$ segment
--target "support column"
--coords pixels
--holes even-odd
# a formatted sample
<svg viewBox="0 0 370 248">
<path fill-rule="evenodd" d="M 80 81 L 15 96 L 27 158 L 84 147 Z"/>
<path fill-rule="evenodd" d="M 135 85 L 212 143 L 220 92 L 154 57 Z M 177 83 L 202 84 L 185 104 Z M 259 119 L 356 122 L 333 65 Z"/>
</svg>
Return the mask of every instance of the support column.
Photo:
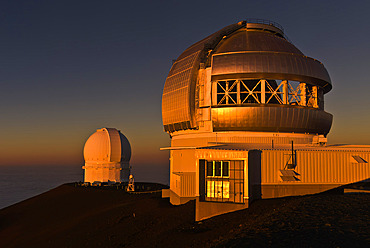
<svg viewBox="0 0 370 248">
<path fill-rule="evenodd" d="M 266 80 L 260 80 L 261 90 L 261 103 L 264 104 L 266 103 L 266 92 L 265 90 L 266 86 L 265 88 L 266 84 Z"/>
<path fill-rule="evenodd" d="M 289 92 L 288 94 L 288 82 L 289 81 L 285 80 L 283 82 L 282 80 L 283 86 L 283 104 L 289 104 L 288 98 L 289 100 L 288 96 Z"/>
<path fill-rule="evenodd" d="M 317 86 L 312 86 L 312 96 L 314 101 L 313 102 L 313 106 L 314 108 L 318 108 L 318 95 Z"/>
<path fill-rule="evenodd" d="M 204 90 L 205 78 L 205 74 L 204 63 L 201 63 L 200 68 L 198 74 L 198 80 L 197 78 L 198 86 L 198 95 L 199 107 L 203 107 L 204 105 Z"/>
<path fill-rule="evenodd" d="M 229 104 L 229 93 L 228 95 L 229 89 L 229 81 L 226 81 L 226 87 L 225 85 L 226 89 L 225 87 L 226 93 L 225 91 L 226 99 L 225 97 L 226 103 L 227 104 Z"/>
<path fill-rule="evenodd" d="M 237 104 L 241 104 L 241 98 L 240 87 L 240 83 L 241 83 L 238 79 L 237 81 Z"/>
<path fill-rule="evenodd" d="M 218 104 L 217 101 L 217 82 L 213 82 L 211 83 L 212 87 L 211 91 L 212 93 L 212 105 L 216 105 Z"/>
<path fill-rule="evenodd" d="M 299 85 L 300 89 L 301 97 L 300 105 L 302 106 L 306 106 L 306 83 L 300 83 Z"/>
</svg>

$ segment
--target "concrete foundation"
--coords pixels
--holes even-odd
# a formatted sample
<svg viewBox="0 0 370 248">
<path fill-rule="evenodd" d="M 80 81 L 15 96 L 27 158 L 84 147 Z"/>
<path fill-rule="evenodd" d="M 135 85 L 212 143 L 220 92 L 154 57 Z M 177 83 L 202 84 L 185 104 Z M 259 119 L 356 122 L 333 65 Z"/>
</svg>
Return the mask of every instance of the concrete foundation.
<svg viewBox="0 0 370 248">
<path fill-rule="evenodd" d="M 220 202 L 200 201 L 198 196 L 196 199 L 196 215 L 195 217 L 196 221 L 200 221 L 209 218 L 222 214 L 231 212 L 248 208 L 249 204 L 249 200 L 245 199 L 245 203 L 230 203 Z"/>
<path fill-rule="evenodd" d="M 195 197 L 181 197 L 176 194 L 176 193 L 171 190 L 169 190 L 170 203 L 174 205 L 179 205 L 184 204 L 191 200 L 195 200 Z"/>
<path fill-rule="evenodd" d="M 278 185 L 261 185 L 262 195 L 262 199 L 273 198 L 290 196 L 294 196 L 312 194 L 323 192 L 337 187 L 341 186 L 341 184 L 295 184 L 293 183 L 289 185 L 288 184 L 282 185 L 284 184 Z"/>
</svg>

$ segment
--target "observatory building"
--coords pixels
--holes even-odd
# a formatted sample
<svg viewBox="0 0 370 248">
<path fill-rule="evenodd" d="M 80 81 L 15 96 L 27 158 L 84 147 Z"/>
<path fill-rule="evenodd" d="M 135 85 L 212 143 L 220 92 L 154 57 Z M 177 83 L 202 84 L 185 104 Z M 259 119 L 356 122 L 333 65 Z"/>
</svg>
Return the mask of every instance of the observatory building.
<svg viewBox="0 0 370 248">
<path fill-rule="evenodd" d="M 84 182 L 94 183 L 95 182 L 127 182 L 130 174 L 130 168 L 129 164 L 131 156 L 131 148 L 128 139 L 118 130 L 114 128 L 103 128 L 98 130 L 89 137 L 84 146 L 84 152 L 85 166 L 81 167 L 85 170 Z"/>
<path fill-rule="evenodd" d="M 321 62 L 305 55 L 289 41 L 280 25 L 273 22 L 261 20 L 249 20 L 230 25 L 194 44 L 184 51 L 173 64 L 165 83 L 162 100 L 162 115 L 164 130 L 171 136 L 171 147 L 163 148 L 170 150 L 170 189 L 163 192 L 163 196 L 169 196 L 172 204 L 182 204 L 190 200 L 196 199 L 196 221 L 223 213 L 246 208 L 253 199 L 278 197 L 321 192 L 345 184 L 370 178 L 370 146 L 328 145 L 326 137 L 330 130 L 333 119 L 333 115 L 325 111 L 324 97 L 332 88 L 332 83 L 327 71 Z"/>
</svg>

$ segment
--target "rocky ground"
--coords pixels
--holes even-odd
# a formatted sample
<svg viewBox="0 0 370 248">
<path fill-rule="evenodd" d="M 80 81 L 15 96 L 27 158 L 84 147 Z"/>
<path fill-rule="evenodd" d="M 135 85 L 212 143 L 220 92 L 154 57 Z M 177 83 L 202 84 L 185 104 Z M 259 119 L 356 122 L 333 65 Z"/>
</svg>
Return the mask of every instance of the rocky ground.
<svg viewBox="0 0 370 248">
<path fill-rule="evenodd" d="M 173 206 L 157 192 L 137 194 L 131 194 L 113 187 L 83 187 L 68 183 L 38 196 L 0 210 L 0 247 L 288 247 L 370 247 L 370 194 L 347 194 L 331 193 L 255 201 L 248 209 L 215 217 L 201 222 L 194 222 L 194 201 L 180 206 Z M 157 185 L 142 184 L 144 190 L 154 191 L 161 187 Z M 365 184 L 356 187 L 369 187 Z"/>
</svg>

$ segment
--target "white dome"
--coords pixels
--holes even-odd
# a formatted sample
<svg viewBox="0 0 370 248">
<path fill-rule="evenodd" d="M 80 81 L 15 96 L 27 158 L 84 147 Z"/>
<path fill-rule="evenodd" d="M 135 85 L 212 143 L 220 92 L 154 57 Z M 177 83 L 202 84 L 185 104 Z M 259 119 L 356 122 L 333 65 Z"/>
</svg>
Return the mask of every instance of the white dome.
<svg viewBox="0 0 370 248">
<path fill-rule="evenodd" d="M 129 142 L 125 136 L 118 130 L 114 128 L 103 128 L 98 130 L 90 136 L 86 142 L 84 148 L 84 158 L 86 163 L 93 162 L 99 162 L 104 163 L 114 162 L 118 163 L 122 162 L 126 162 L 128 163 L 131 157 L 131 148 Z"/>
</svg>

